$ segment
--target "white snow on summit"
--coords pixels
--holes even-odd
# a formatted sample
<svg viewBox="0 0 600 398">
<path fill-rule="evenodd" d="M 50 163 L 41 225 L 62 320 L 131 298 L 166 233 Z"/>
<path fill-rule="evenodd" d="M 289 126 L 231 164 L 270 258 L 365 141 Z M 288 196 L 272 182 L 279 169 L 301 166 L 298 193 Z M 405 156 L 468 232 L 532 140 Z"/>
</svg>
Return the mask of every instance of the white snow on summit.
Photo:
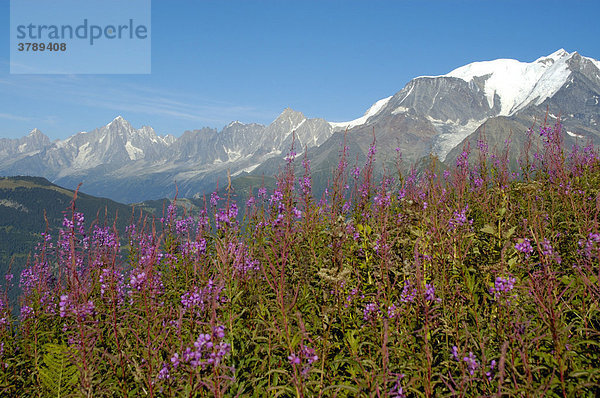
<svg viewBox="0 0 600 398">
<path fill-rule="evenodd" d="M 125 145 L 125 148 L 127 152 L 130 159 L 131 160 L 136 160 L 144 158 L 144 151 L 141 149 L 132 145 L 131 141 L 127 141 Z"/>
<path fill-rule="evenodd" d="M 361 125 L 365 124 L 369 118 L 377 114 L 380 110 L 384 108 L 392 97 L 392 96 L 385 98 L 378 101 L 370 107 L 362 117 L 346 122 L 328 122 L 334 128 L 347 128 L 349 129 Z"/>
<path fill-rule="evenodd" d="M 477 77 L 485 77 L 484 90 L 490 107 L 494 107 L 494 97 L 496 93 L 500 98 L 501 106 L 500 115 L 509 116 L 534 101 L 539 105 L 547 98 L 551 97 L 561 88 L 570 75 L 566 61 L 573 55 L 561 49 L 546 57 L 542 57 L 531 63 L 522 62 L 511 59 L 500 59 L 489 61 L 476 62 L 458 68 L 443 76 L 459 78 L 468 82 Z"/>
</svg>

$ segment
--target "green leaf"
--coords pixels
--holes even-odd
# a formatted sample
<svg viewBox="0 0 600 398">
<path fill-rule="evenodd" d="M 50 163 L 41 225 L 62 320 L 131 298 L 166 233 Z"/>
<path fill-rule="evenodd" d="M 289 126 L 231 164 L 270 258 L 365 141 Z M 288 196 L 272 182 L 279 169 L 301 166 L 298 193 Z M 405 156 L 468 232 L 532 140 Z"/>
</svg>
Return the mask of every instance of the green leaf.
<svg viewBox="0 0 600 398">
<path fill-rule="evenodd" d="M 513 235 L 516 230 L 516 228 L 518 227 L 514 226 L 507 231 L 503 233 L 503 237 L 506 239 L 508 239 Z"/>
<path fill-rule="evenodd" d="M 495 236 L 497 232 L 496 229 L 496 227 L 490 224 L 486 224 L 483 228 L 480 229 L 480 233 L 481 232 Z"/>
<path fill-rule="evenodd" d="M 73 390 L 79 379 L 79 373 L 77 368 L 70 362 L 73 355 L 73 349 L 63 345 L 51 344 L 49 343 L 44 345 L 45 353 L 43 357 L 43 361 L 45 365 L 39 368 L 40 378 L 44 387 L 50 391 L 52 396 L 60 397 L 67 395 Z"/>
</svg>

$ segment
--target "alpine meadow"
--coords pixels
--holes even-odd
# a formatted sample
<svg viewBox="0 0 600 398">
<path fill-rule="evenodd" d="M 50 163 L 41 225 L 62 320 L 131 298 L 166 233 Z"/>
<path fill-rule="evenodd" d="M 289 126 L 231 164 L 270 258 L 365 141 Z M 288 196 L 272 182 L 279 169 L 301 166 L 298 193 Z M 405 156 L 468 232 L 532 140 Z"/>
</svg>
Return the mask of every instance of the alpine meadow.
<svg viewBox="0 0 600 398">
<path fill-rule="evenodd" d="M 14 276 L 6 275 L 1 324 L 1 381 L 4 394 L 24 396 L 394 396 L 596 396 L 600 391 L 599 343 L 600 209 L 600 157 L 593 145 L 563 149 L 561 121 L 529 130 L 517 172 L 509 169 L 507 149 L 492 153 L 483 139 L 478 141 L 478 156 L 474 159 L 466 145 L 453 166 L 438 174 L 433 165 L 421 173 L 389 170 L 378 180 L 373 177 L 377 148 L 374 140 L 364 163 L 353 164 L 343 144 L 323 197 L 317 200 L 312 195 L 310 159 L 289 152 L 273 192 L 259 186 L 245 203 L 238 203 L 232 191 L 212 192 L 203 211 L 196 217 L 176 213 L 177 206 L 169 205 L 161 219 L 146 217 L 132 221 L 125 236 L 119 236 L 116 227 L 97 218 L 87 230 L 75 197 L 57 236 L 44 235 L 20 280 L 19 315 L 13 315 L 7 300 Z M 244 219 L 237 218 L 240 207 L 245 207 Z M 401 170 L 401 156 L 398 152 L 397 170 Z"/>
<path fill-rule="evenodd" d="M 0 398 L 471 398 L 600 398 L 600 0 L 427 0 L 182 1 L 178 0 L 0 0 L 0 26 L 6 27 L 0 46 Z"/>
</svg>

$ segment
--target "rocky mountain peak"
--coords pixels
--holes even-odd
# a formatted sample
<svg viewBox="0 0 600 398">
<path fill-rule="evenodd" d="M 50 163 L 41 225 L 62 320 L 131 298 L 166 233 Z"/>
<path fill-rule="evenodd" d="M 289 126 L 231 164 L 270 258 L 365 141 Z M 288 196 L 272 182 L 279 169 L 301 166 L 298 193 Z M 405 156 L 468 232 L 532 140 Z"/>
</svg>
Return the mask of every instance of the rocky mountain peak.
<svg viewBox="0 0 600 398">
<path fill-rule="evenodd" d="M 484 125 L 491 142 L 503 145 L 505 134 L 526 130 L 533 121 L 544 117 L 548 108 L 551 117 L 559 115 L 571 137 L 600 138 L 600 61 L 561 49 L 530 63 L 507 59 L 475 62 L 458 68 L 445 75 L 415 78 L 394 95 L 377 101 L 361 116 L 347 122 L 328 122 L 322 119 L 310 119 L 300 112 L 288 107 L 267 126 L 235 121 L 219 130 L 211 128 L 188 131 L 177 138 L 171 135 L 160 136 L 150 127 L 135 128 L 120 115 L 107 125 L 51 143 L 37 128 L 21 139 L 0 139 L 0 173 L 41 175 L 72 188 L 83 180 L 89 190 L 119 200 L 141 200 L 172 195 L 175 179 L 182 193 L 212 190 L 217 179 L 222 181 L 229 171 L 233 177 L 242 173 L 274 174 L 293 143 L 297 152 L 307 149 L 312 152 L 315 168 L 327 169 L 330 158 L 337 156 L 343 134 L 334 133 L 346 130 L 352 158 L 366 155 L 375 133 L 379 148 L 378 159 L 392 159 L 399 148 L 407 165 L 433 152 L 442 160 Z"/>
<path fill-rule="evenodd" d="M 289 107 L 288 107 L 284 109 L 284 110 L 277 118 L 274 122 L 281 121 L 292 121 L 299 122 L 306 119 L 305 115 L 301 112 L 295 110 Z"/>
</svg>

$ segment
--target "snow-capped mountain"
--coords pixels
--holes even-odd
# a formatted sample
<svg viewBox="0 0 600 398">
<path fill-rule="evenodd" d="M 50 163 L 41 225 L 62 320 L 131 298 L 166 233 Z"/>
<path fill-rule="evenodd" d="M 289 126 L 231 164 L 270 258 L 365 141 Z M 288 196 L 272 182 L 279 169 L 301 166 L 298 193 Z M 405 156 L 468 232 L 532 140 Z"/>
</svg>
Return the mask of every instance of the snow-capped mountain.
<svg viewBox="0 0 600 398">
<path fill-rule="evenodd" d="M 506 59 L 471 63 L 440 76 L 423 76 L 413 79 L 401 90 L 391 97 L 377 101 L 361 118 L 345 123 L 330 123 L 336 132 L 347 127 L 350 144 L 355 141 L 359 152 L 365 154 L 374 132 L 379 143 L 380 157 L 395 156 L 394 148 L 400 148 L 405 161 L 410 164 L 432 152 L 443 161 L 453 149 L 462 146 L 463 141 L 494 119 L 501 120 L 502 132 L 518 134 L 524 133 L 533 123 L 544 119 L 547 107 L 554 118 L 561 114 L 561 120 L 573 138 L 599 140 L 600 134 L 598 100 L 600 96 L 600 62 L 594 59 L 581 56 L 577 52 L 569 53 L 562 49 L 529 63 Z M 486 137 L 501 145 L 508 136 L 486 129 Z M 337 145 L 328 144 L 333 154 Z M 334 133 L 333 139 L 341 140 Z"/>
<path fill-rule="evenodd" d="M 392 96 L 385 98 L 378 101 L 374 104 L 366 111 L 364 115 L 359 118 L 350 121 L 344 122 L 328 122 L 332 127 L 337 130 L 351 129 L 351 128 L 363 125 L 372 117 L 378 114 L 388 103 L 392 97 Z"/>
<path fill-rule="evenodd" d="M 321 144 L 331 135 L 333 128 L 323 119 L 308 119 L 301 113 L 288 108 L 268 126 L 232 122 L 220 131 L 209 128 L 185 132 L 178 138 L 171 136 L 158 136 L 151 127 L 146 126 L 136 129 L 120 115 L 105 126 L 89 132 L 80 132 L 66 139 L 52 142 L 38 130 L 19 140 L 0 140 L 0 173 L 4 175 L 35 175 L 45 177 L 60 185 L 72 188 L 83 181 L 86 192 L 110 197 L 121 201 L 134 202 L 173 195 L 176 183 L 181 194 L 190 196 L 213 188 L 219 180 L 224 182 L 228 173 L 235 176 L 252 170 L 271 157 L 284 156 L 295 139 L 296 148 L 310 147 Z"/>
<path fill-rule="evenodd" d="M 4 138 L 0 139 L 0 158 L 15 156 L 26 153 L 30 153 L 41 150 L 46 146 L 50 144 L 49 138 L 36 128 L 35 128 L 26 136 L 19 139 L 8 139 Z"/>
<path fill-rule="evenodd" d="M 71 189 L 83 181 L 86 192 L 128 202 L 172 196 L 177 185 L 180 197 L 191 196 L 214 189 L 219 181 L 222 185 L 229 175 L 235 177 L 247 173 L 268 175 L 277 172 L 293 142 L 298 153 L 308 149 L 313 169 L 325 173 L 336 160 L 345 133 L 351 159 L 364 159 L 375 134 L 378 146 L 378 158 L 384 162 L 396 157 L 396 147 L 401 151 L 405 166 L 410 166 L 431 153 L 451 163 L 467 142 L 475 149 L 475 142 L 483 130 L 491 146 L 502 146 L 509 139 L 516 152 L 528 127 L 545 119 L 547 110 L 551 122 L 559 116 L 567 132 L 566 141 L 585 140 L 600 142 L 600 61 L 560 50 L 529 63 L 506 59 L 470 63 L 441 76 L 423 76 L 415 78 L 394 95 L 375 102 L 361 117 L 347 122 L 328 122 L 322 119 L 309 119 L 300 112 L 287 108 L 269 126 L 232 122 L 220 130 L 208 128 L 185 132 L 179 137 L 157 135 L 151 127 L 134 128 L 120 116 L 107 125 L 89 132 L 80 132 L 66 139 L 52 142 L 37 129 L 21 139 L 0 139 L 0 175 L 38 175 Z"/>
<path fill-rule="evenodd" d="M 467 82 L 473 82 L 477 78 L 482 79 L 484 93 L 490 108 L 494 108 L 497 95 L 500 106 L 498 115 L 509 116 L 533 102 L 538 106 L 546 99 L 551 97 L 564 85 L 571 73 L 567 61 L 573 56 L 562 49 L 546 57 L 542 57 L 531 64 L 510 59 L 501 59 L 490 61 L 472 63 L 454 70 L 444 76 L 459 78 Z"/>
</svg>

